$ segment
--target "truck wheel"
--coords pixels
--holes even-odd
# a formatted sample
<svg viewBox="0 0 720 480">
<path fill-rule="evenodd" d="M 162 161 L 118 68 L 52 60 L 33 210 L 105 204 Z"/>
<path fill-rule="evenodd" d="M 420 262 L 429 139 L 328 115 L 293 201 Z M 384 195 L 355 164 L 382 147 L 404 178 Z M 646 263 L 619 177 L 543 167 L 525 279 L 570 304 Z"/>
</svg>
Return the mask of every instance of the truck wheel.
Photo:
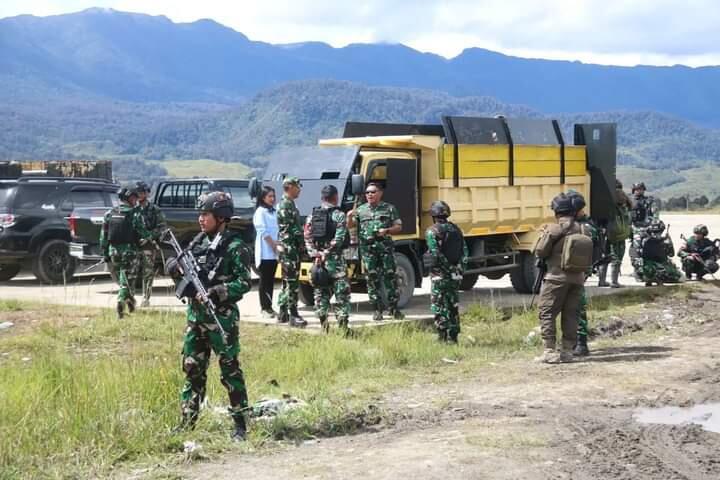
<svg viewBox="0 0 720 480">
<path fill-rule="evenodd" d="M 472 290 L 479 277 L 478 272 L 473 274 L 469 274 L 464 276 L 460 284 L 460 290 L 467 291 Z"/>
<path fill-rule="evenodd" d="M 7 264 L 9 265 L 0 265 L 0 281 L 8 281 L 15 277 L 19 272 L 22 266 L 18 265 Z"/>
<path fill-rule="evenodd" d="M 68 282 L 72 279 L 75 271 L 75 263 L 74 258 L 69 255 L 68 243 L 62 240 L 56 239 L 47 242 L 39 249 L 32 263 L 32 269 L 35 276 L 44 284 L 60 284 Z"/>
<path fill-rule="evenodd" d="M 399 293 L 398 308 L 402 309 L 409 303 L 413 295 L 415 286 L 415 272 L 412 263 L 406 255 L 398 252 L 395 253 L 396 266 L 396 270 L 398 278 L 398 285 Z"/>
<path fill-rule="evenodd" d="M 537 273 L 537 269 L 535 265 L 535 257 L 527 252 L 522 252 L 520 255 L 519 263 L 518 267 L 510 271 L 511 283 L 517 293 L 528 294 L 532 293 L 532 289 L 535 279 Z"/>
<path fill-rule="evenodd" d="M 506 275 L 507 271 L 492 271 L 483 274 L 485 277 L 491 280 L 498 280 L 502 278 Z"/>
<path fill-rule="evenodd" d="M 299 287 L 298 296 L 300 301 L 305 305 L 311 307 L 315 305 L 314 298 L 314 290 L 311 284 L 304 283 L 300 283 Z"/>
</svg>

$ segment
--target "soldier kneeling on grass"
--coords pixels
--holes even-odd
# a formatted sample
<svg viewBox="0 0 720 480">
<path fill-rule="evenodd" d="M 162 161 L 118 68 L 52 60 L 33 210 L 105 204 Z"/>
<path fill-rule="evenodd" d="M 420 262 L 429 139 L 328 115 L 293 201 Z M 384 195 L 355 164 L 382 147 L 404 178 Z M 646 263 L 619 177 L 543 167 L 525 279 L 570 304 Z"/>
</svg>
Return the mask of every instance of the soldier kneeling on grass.
<svg viewBox="0 0 720 480">
<path fill-rule="evenodd" d="M 430 268 L 431 282 L 431 310 L 434 314 L 435 323 L 439 341 L 457 343 L 460 330 L 459 305 L 459 290 L 468 257 L 468 250 L 461 230 L 453 223 L 447 220 L 451 213 L 449 205 L 443 201 L 435 201 L 431 206 L 430 211 L 434 224 L 426 230 L 425 235 L 428 250 L 423 258 L 426 268 Z"/>
<path fill-rule="evenodd" d="M 573 349 L 576 344 L 578 323 L 577 316 L 586 274 L 592 266 L 593 244 L 588 228 L 576 221 L 577 204 L 572 197 L 562 193 L 552 200 L 551 209 L 554 211 L 557 223 L 545 225 L 534 249 L 535 254 L 546 266 L 546 271 L 539 295 L 538 312 L 544 349 L 543 354 L 535 360 L 546 363 L 571 362 L 573 358 Z M 556 350 L 556 317 L 561 314 L 562 341 L 559 356 Z"/>
</svg>

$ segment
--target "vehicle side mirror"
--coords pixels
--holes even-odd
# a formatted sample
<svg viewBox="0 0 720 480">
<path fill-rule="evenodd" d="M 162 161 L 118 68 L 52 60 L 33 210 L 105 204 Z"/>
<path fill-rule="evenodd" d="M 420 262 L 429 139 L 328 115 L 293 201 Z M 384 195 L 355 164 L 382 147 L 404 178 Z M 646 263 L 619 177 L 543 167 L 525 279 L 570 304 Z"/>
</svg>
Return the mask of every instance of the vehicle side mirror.
<svg viewBox="0 0 720 480">
<path fill-rule="evenodd" d="M 262 181 L 257 179 L 258 178 L 254 177 L 250 179 L 248 188 L 249 196 L 252 198 L 257 198 L 261 194 L 262 188 Z"/>
<path fill-rule="evenodd" d="M 361 195 L 364 193 L 365 185 L 365 180 L 363 174 L 353 174 L 351 177 L 351 189 L 353 195 Z"/>
</svg>

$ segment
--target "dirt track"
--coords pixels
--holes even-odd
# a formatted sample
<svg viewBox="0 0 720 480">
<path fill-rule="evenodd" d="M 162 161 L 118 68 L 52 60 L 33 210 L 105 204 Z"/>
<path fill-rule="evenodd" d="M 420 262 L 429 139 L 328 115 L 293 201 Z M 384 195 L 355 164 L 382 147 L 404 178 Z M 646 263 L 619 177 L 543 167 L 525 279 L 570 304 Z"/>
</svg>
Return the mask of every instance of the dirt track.
<svg viewBox="0 0 720 480">
<path fill-rule="evenodd" d="M 194 465 L 185 475 L 194 479 L 229 479 L 241 476 L 256 479 L 299 478 L 322 479 L 392 479 L 403 478 L 430 479 L 624 479 L 642 480 L 671 479 L 707 480 L 720 478 L 720 434 L 707 432 L 694 425 L 640 425 L 631 417 L 637 408 L 720 401 L 720 359 L 718 351 L 720 290 L 717 285 L 704 285 L 703 290 L 687 299 L 662 299 L 623 319 L 626 328 L 644 330 L 660 327 L 661 335 L 648 336 L 638 333 L 630 340 L 607 340 L 593 345 L 594 354 L 585 361 L 559 366 L 546 366 L 518 359 L 480 370 L 473 378 L 443 384 L 423 383 L 383 398 L 378 404 L 390 411 L 395 421 L 358 435 L 313 441 L 270 455 L 227 456 L 221 460 Z"/>
</svg>

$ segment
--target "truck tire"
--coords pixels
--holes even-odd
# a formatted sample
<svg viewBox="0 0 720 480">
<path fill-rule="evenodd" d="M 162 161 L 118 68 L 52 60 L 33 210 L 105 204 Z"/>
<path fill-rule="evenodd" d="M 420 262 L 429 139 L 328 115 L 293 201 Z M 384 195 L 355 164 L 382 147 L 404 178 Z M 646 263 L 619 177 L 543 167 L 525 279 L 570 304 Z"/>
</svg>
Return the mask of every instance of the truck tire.
<svg viewBox="0 0 720 480">
<path fill-rule="evenodd" d="M 416 278 L 415 275 L 415 271 L 412 263 L 406 255 L 397 251 L 395 255 L 399 294 L 398 307 L 400 309 L 404 308 L 411 301 L 414 291 Z"/>
<path fill-rule="evenodd" d="M 519 263 L 518 267 L 510 271 L 510 276 L 512 285 L 517 293 L 528 294 L 532 293 L 532 289 L 537 273 L 537 268 L 535 265 L 535 257 L 528 252 L 522 252 L 520 255 Z"/>
<path fill-rule="evenodd" d="M 309 307 L 314 306 L 314 290 L 311 284 L 301 282 L 299 286 L 298 295 L 300 301 L 305 305 Z"/>
<path fill-rule="evenodd" d="M 467 291 L 472 290 L 477 281 L 479 277 L 479 273 L 469 274 L 464 276 L 460 284 L 460 290 Z"/>
<path fill-rule="evenodd" d="M 62 284 L 70 281 L 73 277 L 75 270 L 75 261 L 73 257 L 69 255 L 68 243 L 63 240 L 57 239 L 47 241 L 41 246 L 38 251 L 32 262 L 32 270 L 34 275 L 44 284 Z"/>
<path fill-rule="evenodd" d="M 4 282 L 5 281 L 9 281 L 17 275 L 21 269 L 21 265 L 6 264 L 8 265 L 0 265 L 0 281 Z"/>
<path fill-rule="evenodd" d="M 491 280 L 498 280 L 504 277 L 507 273 L 507 271 L 492 271 L 483 274 L 485 277 Z"/>
</svg>

